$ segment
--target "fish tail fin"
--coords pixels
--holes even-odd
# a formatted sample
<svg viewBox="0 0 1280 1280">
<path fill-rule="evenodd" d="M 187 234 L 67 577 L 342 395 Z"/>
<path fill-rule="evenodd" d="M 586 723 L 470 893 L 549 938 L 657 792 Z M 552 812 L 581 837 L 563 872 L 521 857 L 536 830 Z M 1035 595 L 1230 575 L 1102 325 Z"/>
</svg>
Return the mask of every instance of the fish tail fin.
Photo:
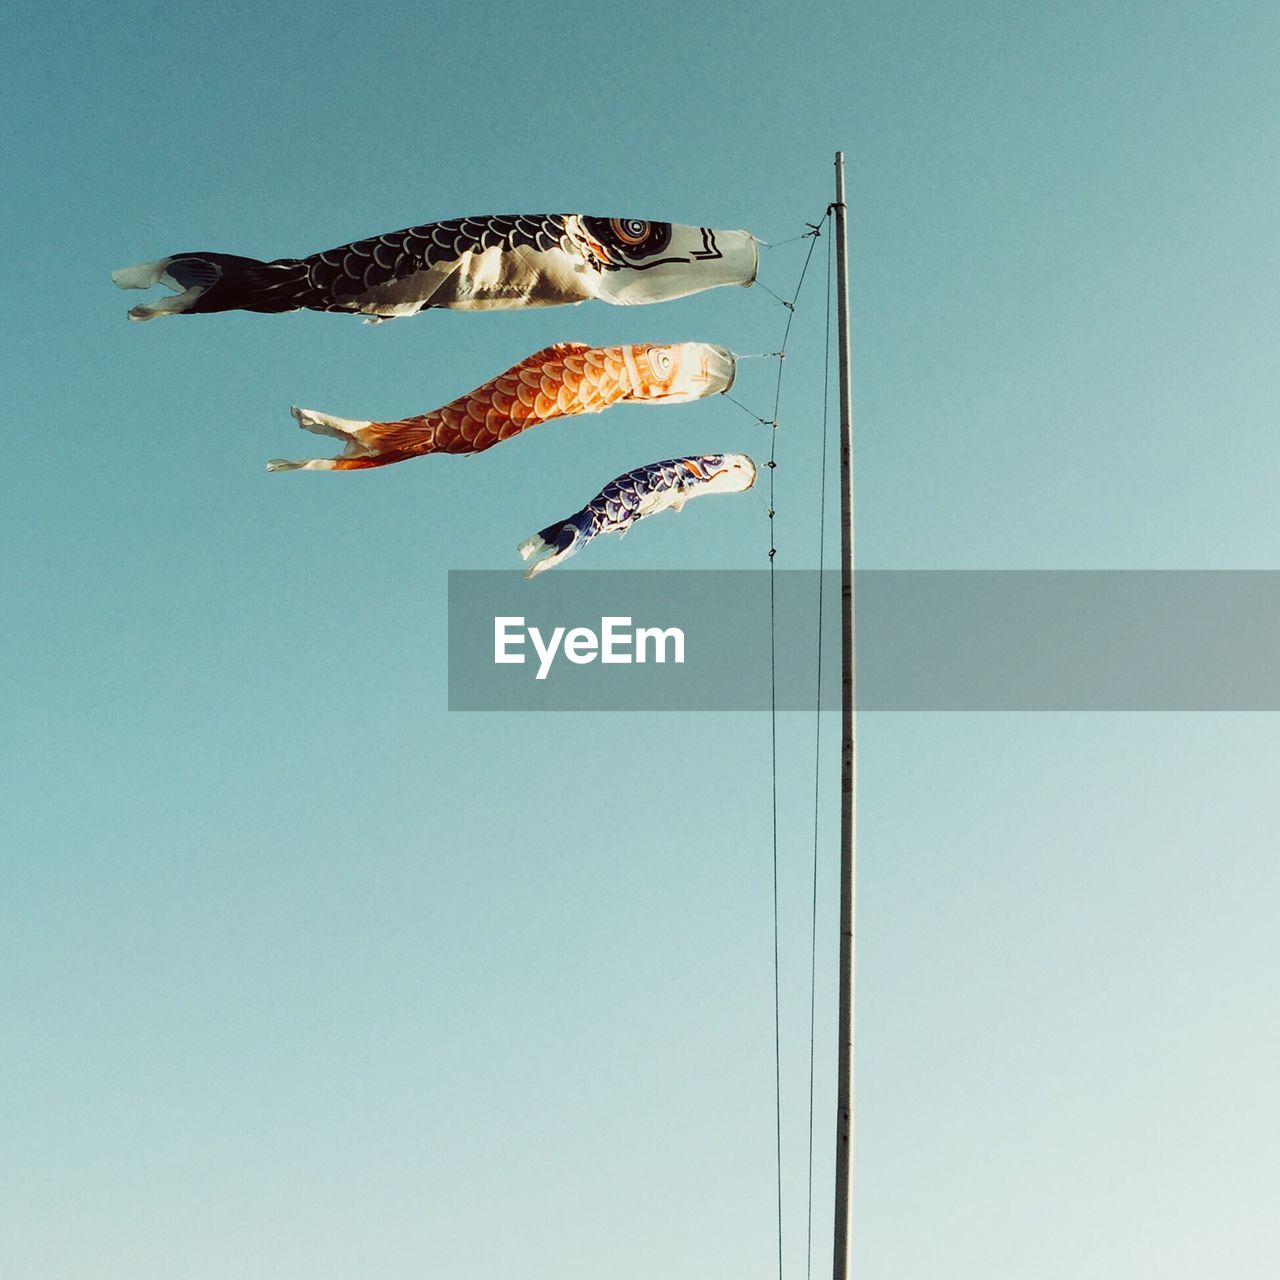
<svg viewBox="0 0 1280 1280">
<path fill-rule="evenodd" d="M 343 460 L 365 460 L 359 465 L 379 465 L 439 451 L 460 453 L 476 451 L 472 442 L 461 442 L 463 447 L 448 448 L 449 441 L 445 441 L 442 448 L 437 449 L 437 426 L 428 415 L 394 421 L 351 420 L 311 410 L 294 407 L 291 411 L 300 426 L 307 430 L 343 441 L 347 446 Z"/>
<path fill-rule="evenodd" d="M 337 469 L 339 460 L 333 459 L 314 459 L 298 461 L 294 461 L 276 458 L 269 460 L 266 465 L 267 472 L 276 472 L 302 470 L 330 470 Z"/>
<path fill-rule="evenodd" d="M 306 264 L 290 258 L 271 262 L 204 251 L 182 254 L 113 271 L 112 281 L 122 289 L 148 289 L 159 283 L 173 290 L 174 296 L 135 306 L 128 313 L 131 320 L 143 321 L 165 315 L 215 312 L 238 309 L 262 312 L 283 312 L 299 309 L 309 288 Z"/>
<path fill-rule="evenodd" d="M 526 579 L 536 576 L 575 554 L 589 538 L 583 514 L 579 514 L 547 527 L 521 543 L 518 548 L 522 560 L 533 561 L 525 572 Z"/>
<path fill-rule="evenodd" d="M 314 470 L 352 470 L 378 466 L 388 462 L 397 461 L 401 455 L 379 453 L 364 437 L 364 429 L 374 425 L 364 421 L 344 419 L 336 416 L 294 406 L 291 411 L 299 426 L 309 431 L 343 441 L 347 447 L 344 454 L 335 458 L 321 458 L 296 461 L 273 459 L 267 463 L 267 471 Z"/>
<path fill-rule="evenodd" d="M 171 259 L 165 258 L 155 261 L 115 270 L 111 274 L 112 281 L 121 289 L 148 289 L 159 283 Z"/>
<path fill-rule="evenodd" d="M 347 444 L 349 448 L 353 446 L 363 452 L 370 446 L 365 430 L 374 424 L 366 420 L 351 420 L 309 409 L 292 406 L 291 413 L 300 427 L 307 431 L 337 439 Z"/>
</svg>

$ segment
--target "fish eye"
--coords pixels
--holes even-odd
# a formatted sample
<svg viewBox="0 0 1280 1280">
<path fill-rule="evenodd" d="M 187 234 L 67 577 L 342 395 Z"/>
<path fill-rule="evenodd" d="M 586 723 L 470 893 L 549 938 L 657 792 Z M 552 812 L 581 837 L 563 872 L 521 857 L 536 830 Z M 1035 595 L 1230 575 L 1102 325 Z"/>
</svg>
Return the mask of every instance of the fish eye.
<svg viewBox="0 0 1280 1280">
<path fill-rule="evenodd" d="M 614 235 L 623 246 L 636 247 L 643 245 L 650 235 L 651 223 L 644 220 L 614 218 L 610 220 L 610 226 Z"/>
<path fill-rule="evenodd" d="M 674 367 L 674 354 L 670 347 L 654 347 L 647 352 L 647 357 L 650 367 L 654 374 L 660 377 L 666 377 L 671 373 Z"/>
</svg>

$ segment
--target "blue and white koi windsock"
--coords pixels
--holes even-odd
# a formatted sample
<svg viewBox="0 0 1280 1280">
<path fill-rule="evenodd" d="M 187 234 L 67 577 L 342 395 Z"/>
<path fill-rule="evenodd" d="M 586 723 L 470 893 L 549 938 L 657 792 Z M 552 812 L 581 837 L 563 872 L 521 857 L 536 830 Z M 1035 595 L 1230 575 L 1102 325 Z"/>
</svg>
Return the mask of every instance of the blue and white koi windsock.
<svg viewBox="0 0 1280 1280">
<path fill-rule="evenodd" d="M 741 492 L 751 488 L 756 478 L 756 466 L 751 458 L 744 454 L 709 454 L 654 462 L 628 472 L 610 482 L 594 499 L 578 512 L 543 529 L 518 546 L 522 559 L 533 561 L 525 574 L 528 579 L 571 557 L 597 535 L 613 532 L 624 533 L 638 520 L 668 509 L 679 511 L 688 500 L 708 494 Z"/>
<path fill-rule="evenodd" d="M 751 285 L 758 268 L 757 243 L 750 233 L 643 220 L 567 214 L 468 217 L 420 225 L 348 244 L 306 257 L 266 261 L 209 251 L 187 252 L 113 272 L 113 281 L 123 289 L 147 289 L 161 283 L 177 295 L 131 308 L 129 319 L 144 320 L 166 315 L 244 310 L 271 313 L 307 309 L 361 314 L 374 322 L 434 308 L 486 310 L 575 304 L 593 297 L 614 304 L 658 303 L 722 285 Z"/>
</svg>

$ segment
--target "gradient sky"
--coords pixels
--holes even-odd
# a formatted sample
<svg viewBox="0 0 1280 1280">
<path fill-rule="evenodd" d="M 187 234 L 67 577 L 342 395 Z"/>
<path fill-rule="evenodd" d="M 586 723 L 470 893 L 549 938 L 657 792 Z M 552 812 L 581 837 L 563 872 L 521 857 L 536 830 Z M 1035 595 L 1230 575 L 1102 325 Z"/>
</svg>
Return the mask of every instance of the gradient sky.
<svg viewBox="0 0 1280 1280">
<path fill-rule="evenodd" d="M 784 315 L 764 290 L 723 290 L 664 306 L 419 317 L 369 329 L 344 316 L 235 314 L 128 325 L 111 269 L 195 247 L 274 257 L 459 213 L 578 210 L 746 228 L 781 243 L 824 212 L 836 148 L 848 152 L 854 286 L 860 563 L 873 568 L 1278 568 L 1280 12 L 1273 3 L 994 3 L 558 6 L 28 4 L 5 8 L 6 452 L 0 561 L 5 608 L 0 754 L 0 1273 L 24 1280 L 681 1277 L 776 1275 L 768 723 L 762 715 L 470 716 L 445 711 L 445 571 L 516 566 L 515 544 L 632 465 L 682 452 L 769 450 L 765 431 L 726 400 L 551 425 L 476 459 L 433 458 L 363 475 L 266 475 L 267 457 L 307 455 L 290 403 L 366 418 L 437 406 L 551 340 L 723 342 L 743 352 L 774 350 Z M 884 715 L 861 718 L 858 1262 L 864 1280 L 1271 1277 L 1279 1273 L 1276 718 L 1265 715 Z M 803 1276 L 813 722 L 797 714 L 780 723 L 785 1260 L 788 1277 Z M 820 252 L 793 333 L 778 443 L 779 564 L 816 563 L 824 260 Z M 764 567 L 768 527 L 759 493 L 701 504 L 589 549 L 592 568 Z M 824 804 L 814 1274 L 829 1270 L 835 857 L 832 804 Z M 804 243 L 766 252 L 761 282 L 789 292 Z M 767 409 L 770 367 L 755 361 L 734 393 Z"/>
</svg>

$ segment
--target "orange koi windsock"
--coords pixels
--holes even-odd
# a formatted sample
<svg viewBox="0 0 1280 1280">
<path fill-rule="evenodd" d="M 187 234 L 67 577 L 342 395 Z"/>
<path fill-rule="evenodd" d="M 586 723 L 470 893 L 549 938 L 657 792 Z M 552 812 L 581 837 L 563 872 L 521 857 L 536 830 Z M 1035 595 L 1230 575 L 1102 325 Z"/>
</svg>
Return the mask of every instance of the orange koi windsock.
<svg viewBox="0 0 1280 1280">
<path fill-rule="evenodd" d="M 673 345 L 641 344 L 594 348 L 580 343 L 561 343 L 539 351 L 475 390 L 430 413 L 390 422 L 350 420 L 295 407 L 292 414 L 304 429 L 337 438 L 347 445 L 342 456 L 294 462 L 277 459 L 268 462 L 268 470 L 351 470 L 381 466 L 429 453 L 470 454 L 480 452 L 530 427 L 562 417 L 599 412 L 616 403 L 680 403 L 727 391 L 734 379 L 735 358 L 727 348 L 710 344 L 693 342 Z"/>
</svg>

